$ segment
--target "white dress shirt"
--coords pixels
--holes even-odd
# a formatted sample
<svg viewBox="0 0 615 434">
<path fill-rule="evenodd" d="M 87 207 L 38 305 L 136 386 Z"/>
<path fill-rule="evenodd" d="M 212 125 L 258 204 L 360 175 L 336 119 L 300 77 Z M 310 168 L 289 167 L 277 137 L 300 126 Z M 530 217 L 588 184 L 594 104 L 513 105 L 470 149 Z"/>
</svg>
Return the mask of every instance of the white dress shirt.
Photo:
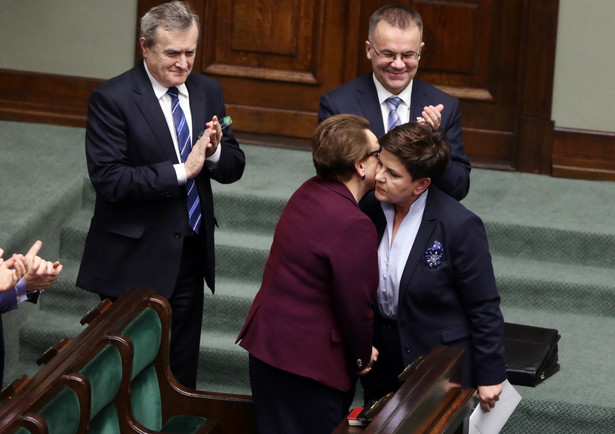
<svg viewBox="0 0 615 434">
<path fill-rule="evenodd" d="M 397 113 L 400 120 L 400 124 L 404 124 L 409 122 L 410 108 L 413 81 L 401 92 L 397 95 L 392 94 L 384 88 L 374 75 L 373 78 L 377 91 L 385 132 L 388 124 L 388 118 L 390 110 L 386 102 L 385 102 L 389 97 L 394 96 L 399 97 L 402 101 L 397 109 Z"/>
<path fill-rule="evenodd" d="M 391 243 L 395 211 L 393 204 L 382 202 L 381 204 L 387 223 L 378 251 L 379 268 L 380 276 L 377 300 L 380 314 L 386 318 L 396 320 L 398 309 L 400 283 L 405 266 L 420 226 L 425 208 L 428 191 L 426 190 L 411 206 L 409 211 L 399 227 L 392 243 Z"/>
<path fill-rule="evenodd" d="M 151 74 L 144 60 L 145 69 L 149 78 L 156 97 L 158 100 L 161 108 L 166 120 L 172 138 L 179 163 L 174 165 L 178 181 L 180 185 L 185 185 L 187 181 L 186 171 L 183 163 L 181 163 L 181 157 L 178 144 L 177 133 L 172 112 L 172 101 L 171 96 L 167 94 L 168 89 L 160 84 Z M 191 112 L 190 108 L 189 93 L 185 83 L 175 87 L 177 87 L 179 95 L 178 96 L 180 106 L 184 114 L 190 133 L 191 138 L 193 137 Z M 211 169 L 215 168 L 219 160 L 221 151 L 221 147 L 219 144 L 216 150 L 205 162 Z M 203 129 L 206 129 L 204 124 Z"/>
</svg>

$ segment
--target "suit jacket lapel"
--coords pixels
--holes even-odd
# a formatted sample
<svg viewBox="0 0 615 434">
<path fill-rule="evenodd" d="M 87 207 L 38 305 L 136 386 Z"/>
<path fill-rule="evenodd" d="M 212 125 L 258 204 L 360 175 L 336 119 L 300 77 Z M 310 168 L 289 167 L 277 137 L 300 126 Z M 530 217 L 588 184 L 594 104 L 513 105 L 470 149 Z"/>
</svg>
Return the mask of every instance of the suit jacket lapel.
<svg viewBox="0 0 615 434">
<path fill-rule="evenodd" d="M 426 88 L 421 80 L 415 78 L 413 81 L 411 99 L 410 116 L 409 121 L 416 121 L 418 117 L 422 117 L 423 107 L 427 105 L 426 100 L 427 95 Z"/>
<path fill-rule="evenodd" d="M 384 135 L 384 128 L 380 106 L 378 102 L 378 96 L 376 88 L 373 81 L 373 74 L 368 74 L 360 87 L 357 88 L 357 101 L 365 118 L 369 120 L 370 124 L 370 128 L 377 137 Z"/>
<path fill-rule="evenodd" d="M 199 90 L 200 85 L 197 80 L 194 80 L 191 73 L 186 81 L 186 85 L 188 89 L 192 122 L 192 145 L 198 140 L 198 136 L 205 130 L 205 123 L 210 119 L 206 119 L 207 105 L 206 107 L 207 102 L 205 98 L 205 93 Z"/>
<path fill-rule="evenodd" d="M 434 208 L 432 200 L 431 202 L 432 195 L 428 195 L 427 201 L 420 226 L 406 263 L 400 283 L 399 297 L 402 298 L 404 293 L 409 289 L 412 278 L 417 267 L 424 262 L 424 258 L 425 247 L 432 236 L 438 218 L 434 214 Z"/>
<path fill-rule="evenodd" d="M 179 163 L 171 135 L 167 123 L 166 119 L 160 107 L 159 102 L 156 97 L 144 67 L 142 63 L 140 63 L 134 70 L 134 80 L 133 93 L 135 98 L 135 102 L 153 133 L 162 151 L 168 159 L 174 163 Z"/>
</svg>

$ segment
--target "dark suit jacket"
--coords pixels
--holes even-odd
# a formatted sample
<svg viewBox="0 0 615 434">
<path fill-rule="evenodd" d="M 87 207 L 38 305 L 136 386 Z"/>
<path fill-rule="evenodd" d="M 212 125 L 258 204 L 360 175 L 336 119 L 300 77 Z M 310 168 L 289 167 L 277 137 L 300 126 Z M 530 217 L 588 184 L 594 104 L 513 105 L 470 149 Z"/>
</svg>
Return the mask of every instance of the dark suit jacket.
<svg viewBox="0 0 615 434">
<path fill-rule="evenodd" d="M 173 164 L 178 162 L 171 135 L 164 116 L 142 63 L 133 69 L 104 83 L 91 94 L 86 133 L 86 152 L 89 175 L 96 192 L 96 203 L 76 286 L 107 296 L 118 297 L 129 287 L 136 285 L 152 287 L 160 294 L 168 298 L 173 291 L 178 273 L 184 237 L 188 223 L 186 189 L 178 184 Z M 212 171 L 205 167 L 196 179 L 203 215 L 199 236 L 205 253 L 202 268 L 208 286 L 214 291 L 214 228 L 215 222 L 210 179 L 225 183 L 234 182 L 242 176 L 245 158 L 230 129 L 225 128 L 218 167 Z M 192 73 L 186 82 L 190 97 L 193 143 L 214 114 L 221 118 L 226 115 L 222 90 L 217 82 L 200 74 Z"/>
<path fill-rule="evenodd" d="M 481 219 L 458 202 L 435 187 L 430 187 L 421 224 L 404 269 L 399 289 L 398 322 L 404 365 L 409 363 L 419 356 L 427 353 L 437 345 L 459 346 L 466 349 L 463 384 L 468 386 L 500 384 L 506 377 L 506 367 L 502 342 L 503 328 L 503 318 L 484 226 Z M 371 192 L 361 201 L 361 207 L 376 224 L 380 240 L 386 226 L 386 222 L 381 206 Z M 425 253 L 436 241 L 442 245 L 443 255 L 437 266 L 430 268 L 427 264 Z"/>
<path fill-rule="evenodd" d="M 290 199 L 277 225 L 269 257 L 265 268 L 261 287 L 254 301 L 238 340 L 256 358 L 279 369 L 315 380 L 337 390 L 346 391 L 350 389 L 352 375 L 366 367 L 370 360 L 373 328 L 373 309 L 378 279 L 376 231 L 372 223 L 359 209 L 351 193 L 343 184 L 314 177 L 302 185 Z"/>
<path fill-rule="evenodd" d="M 462 136 L 461 116 L 458 99 L 416 78 L 413 83 L 410 112 L 410 120 L 415 120 L 420 116 L 425 106 L 443 104 L 443 109 L 440 128 L 445 132 L 445 138 L 451 149 L 451 160 L 442 176 L 434 180 L 434 184 L 450 195 L 458 200 L 463 199 L 469 191 L 471 166 L 465 153 Z M 369 121 L 372 132 L 378 137 L 384 135 L 385 130 L 376 88 L 370 73 L 322 95 L 320 100 L 319 119 L 321 121 L 335 114 L 354 114 L 364 117 Z"/>
</svg>

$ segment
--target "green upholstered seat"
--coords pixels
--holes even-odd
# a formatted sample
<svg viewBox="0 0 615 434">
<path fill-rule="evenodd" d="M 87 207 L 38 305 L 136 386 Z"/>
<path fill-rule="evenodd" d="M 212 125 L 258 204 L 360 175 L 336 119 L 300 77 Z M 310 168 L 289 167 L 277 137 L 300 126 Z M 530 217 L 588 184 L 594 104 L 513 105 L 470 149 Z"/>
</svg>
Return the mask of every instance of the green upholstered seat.
<svg viewBox="0 0 615 434">
<path fill-rule="evenodd" d="M 115 398 L 119 389 L 122 377 L 122 362 L 120 353 L 117 348 L 112 345 L 106 345 L 81 371 L 87 378 L 90 384 L 91 388 L 90 433 L 120 434 L 120 430 L 118 418 L 114 403 Z"/>
<path fill-rule="evenodd" d="M 134 348 L 134 355 L 131 379 L 131 403 L 133 415 L 137 421 L 149 429 L 163 432 L 190 433 L 195 431 L 207 421 L 204 417 L 187 415 L 172 417 L 163 427 L 162 420 L 162 410 L 161 397 L 157 374 L 154 362 L 158 353 L 162 337 L 162 325 L 159 317 L 155 310 L 148 307 L 141 312 L 122 332 L 132 341 Z"/>
<path fill-rule="evenodd" d="M 80 408 L 79 399 L 76 392 L 72 389 L 68 387 L 64 387 L 37 413 L 45 420 L 50 434 L 64 434 L 77 433 L 80 420 Z"/>
</svg>

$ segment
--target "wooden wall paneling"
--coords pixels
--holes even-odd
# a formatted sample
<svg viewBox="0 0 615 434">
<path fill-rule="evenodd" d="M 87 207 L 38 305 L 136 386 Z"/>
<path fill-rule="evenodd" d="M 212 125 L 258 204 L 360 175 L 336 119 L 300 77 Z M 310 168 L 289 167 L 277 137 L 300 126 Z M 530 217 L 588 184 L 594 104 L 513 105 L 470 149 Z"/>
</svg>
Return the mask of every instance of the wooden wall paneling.
<svg viewBox="0 0 615 434">
<path fill-rule="evenodd" d="M 87 112 L 87 104 L 91 91 L 100 84 L 103 80 L 30 72 L 6 70 L 0 70 L 0 119 L 25 122 L 32 122 L 80 127 L 85 127 Z"/>
<path fill-rule="evenodd" d="M 553 150 L 552 175 L 562 177 L 615 181 L 615 133 L 602 132 L 562 128 L 556 128 L 553 135 Z"/>
<path fill-rule="evenodd" d="M 310 138 L 317 123 L 317 110 L 320 96 L 326 89 L 333 88 L 348 75 L 346 63 L 349 56 L 357 56 L 347 51 L 347 39 L 356 37 L 348 22 L 355 13 L 357 0 L 330 2 L 323 0 L 295 0 L 284 2 L 273 0 L 235 0 L 231 1 L 208 1 L 205 7 L 206 38 L 202 71 L 220 81 L 224 89 L 228 112 L 234 117 L 234 129 L 243 132 L 304 138 Z"/>
<path fill-rule="evenodd" d="M 523 31 L 521 37 L 522 42 L 519 60 L 519 85 L 520 99 L 517 107 L 519 111 L 519 123 L 516 147 L 517 154 L 515 167 L 518 171 L 551 174 L 552 142 L 554 124 L 551 118 L 551 114 L 558 15 L 559 4 L 558 0 L 536 2 L 529 0 L 522 0 L 523 12 L 521 27 Z"/>
</svg>

